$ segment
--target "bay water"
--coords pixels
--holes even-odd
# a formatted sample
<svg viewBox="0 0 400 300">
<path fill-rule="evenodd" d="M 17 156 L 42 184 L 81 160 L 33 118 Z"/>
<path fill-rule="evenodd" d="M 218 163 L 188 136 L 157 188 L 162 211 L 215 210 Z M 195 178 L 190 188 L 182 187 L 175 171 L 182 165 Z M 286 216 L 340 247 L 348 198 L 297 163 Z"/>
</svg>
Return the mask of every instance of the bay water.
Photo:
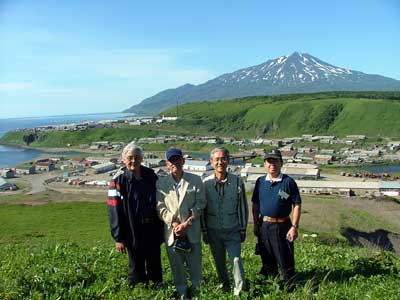
<svg viewBox="0 0 400 300">
<path fill-rule="evenodd" d="M 0 137 L 9 131 L 17 129 L 32 128 L 49 125 L 74 124 L 89 121 L 118 120 L 135 116 L 134 114 L 118 113 L 104 113 L 100 114 L 79 114 L 75 115 L 53 116 L 36 117 L 18 118 L 0 119 Z M 27 149 L 20 147 L 16 147 L 4 145 L 0 145 L 0 168 L 11 167 L 27 161 L 31 161 L 37 159 L 41 154 L 46 153 L 52 154 L 52 152 L 47 152 L 37 149 Z M 75 152 L 67 151 L 62 153 L 56 153 L 59 155 L 73 155 Z"/>
</svg>

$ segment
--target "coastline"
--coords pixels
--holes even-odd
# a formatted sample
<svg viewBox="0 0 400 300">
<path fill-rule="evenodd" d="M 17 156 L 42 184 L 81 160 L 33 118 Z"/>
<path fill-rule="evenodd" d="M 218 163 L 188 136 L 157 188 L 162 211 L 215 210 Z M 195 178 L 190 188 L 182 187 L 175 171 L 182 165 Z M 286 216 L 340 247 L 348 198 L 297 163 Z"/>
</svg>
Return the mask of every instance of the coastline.
<svg viewBox="0 0 400 300">
<path fill-rule="evenodd" d="M 86 149 L 82 149 L 73 147 L 69 148 L 62 148 L 40 147 L 33 147 L 24 145 L 24 146 L 17 145 L 11 144 L 4 144 L 3 142 L 0 146 L 10 147 L 10 148 L 26 150 L 31 151 L 38 151 L 32 157 L 19 159 L 17 157 L 15 162 L 3 162 L 0 168 L 14 168 L 20 165 L 31 163 L 37 160 L 44 159 L 48 158 L 52 156 L 80 156 L 95 155 L 99 155 L 103 156 L 112 153 L 102 151 Z"/>
</svg>

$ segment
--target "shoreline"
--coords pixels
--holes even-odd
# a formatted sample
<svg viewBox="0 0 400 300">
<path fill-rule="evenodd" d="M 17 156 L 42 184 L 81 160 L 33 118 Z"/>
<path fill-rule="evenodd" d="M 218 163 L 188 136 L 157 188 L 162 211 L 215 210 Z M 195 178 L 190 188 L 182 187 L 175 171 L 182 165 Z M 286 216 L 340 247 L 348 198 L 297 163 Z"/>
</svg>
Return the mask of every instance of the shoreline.
<svg viewBox="0 0 400 300">
<path fill-rule="evenodd" d="M 75 148 L 62 148 L 40 147 L 23 146 L 11 144 L 4 144 L 3 142 L 0 146 L 3 146 L 13 148 L 17 148 L 25 150 L 33 150 L 41 152 L 29 159 L 23 160 L 16 163 L 11 163 L 6 166 L 1 166 L 0 169 L 7 168 L 15 168 L 20 165 L 31 163 L 37 160 L 42 159 L 48 158 L 52 156 L 63 155 L 63 156 L 68 155 L 73 155 L 77 156 L 81 155 L 99 155 L 103 156 L 111 153 L 108 152 L 104 152 L 96 150 L 85 149 Z M 66 152 L 76 152 L 74 153 L 62 155 Z"/>
</svg>

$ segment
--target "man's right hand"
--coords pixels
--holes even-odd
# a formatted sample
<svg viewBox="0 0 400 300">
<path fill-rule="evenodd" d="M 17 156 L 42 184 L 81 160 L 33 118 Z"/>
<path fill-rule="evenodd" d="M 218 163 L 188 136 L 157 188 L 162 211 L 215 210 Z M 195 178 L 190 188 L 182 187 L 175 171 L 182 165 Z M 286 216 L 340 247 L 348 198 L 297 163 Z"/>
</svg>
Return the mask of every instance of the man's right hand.
<svg viewBox="0 0 400 300">
<path fill-rule="evenodd" d="M 126 251 L 126 248 L 124 244 L 125 243 L 117 242 L 115 244 L 115 248 L 118 252 L 123 253 L 127 252 Z"/>
<path fill-rule="evenodd" d="M 253 232 L 256 237 L 260 236 L 259 235 L 260 230 L 260 226 L 259 225 L 255 223 L 253 227 Z"/>
</svg>

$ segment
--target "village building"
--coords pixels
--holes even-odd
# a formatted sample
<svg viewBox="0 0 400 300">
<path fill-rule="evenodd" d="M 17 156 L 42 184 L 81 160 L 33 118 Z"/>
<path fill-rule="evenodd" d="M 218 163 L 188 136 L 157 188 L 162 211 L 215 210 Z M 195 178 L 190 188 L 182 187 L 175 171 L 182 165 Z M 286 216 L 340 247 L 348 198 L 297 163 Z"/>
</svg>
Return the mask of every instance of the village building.
<svg viewBox="0 0 400 300">
<path fill-rule="evenodd" d="M 10 183 L 4 179 L 5 178 L 0 177 L 0 191 L 10 191 L 17 190 L 17 186 L 14 184 Z"/>
<path fill-rule="evenodd" d="M 264 167 L 245 167 L 244 169 L 243 167 L 240 173 L 240 176 L 243 177 L 247 177 L 247 180 L 249 180 L 249 177 L 255 175 L 259 176 L 267 174 L 266 173 L 266 171 Z"/>
<path fill-rule="evenodd" d="M 332 155 L 322 154 L 316 154 L 314 157 L 314 161 L 318 164 L 325 164 L 323 165 L 331 164 L 333 159 L 333 157 Z"/>
<path fill-rule="evenodd" d="M 397 154 L 384 154 L 382 157 L 383 160 L 398 161 L 400 161 L 400 153 L 395 153 Z"/>
<path fill-rule="evenodd" d="M 400 141 L 391 141 L 393 142 L 389 142 L 387 145 L 388 149 L 391 151 L 395 151 L 400 150 Z"/>
<path fill-rule="evenodd" d="M 2 177 L 7 178 L 11 178 L 15 177 L 16 173 L 16 170 L 14 169 L 5 168 L 7 169 L 2 169 L 0 173 Z"/>
<path fill-rule="evenodd" d="M 284 167 L 291 168 L 295 168 L 312 169 L 319 169 L 319 166 L 314 164 L 302 163 L 286 163 L 285 162 Z"/>
<path fill-rule="evenodd" d="M 234 140 L 232 138 L 228 137 L 224 137 L 222 140 L 224 144 L 229 144 Z"/>
<path fill-rule="evenodd" d="M 380 181 L 379 184 L 379 189 L 382 194 L 388 196 L 395 197 L 400 196 L 400 182 L 398 181 Z"/>
<path fill-rule="evenodd" d="M 334 149 L 321 149 L 320 148 L 319 153 L 324 154 L 334 155 L 336 153 Z"/>
<path fill-rule="evenodd" d="M 334 142 L 336 139 L 336 137 L 334 136 L 326 136 L 322 135 L 324 136 L 315 136 L 315 138 L 319 140 L 322 143 L 329 143 L 329 144 Z"/>
<path fill-rule="evenodd" d="M 108 163 L 97 164 L 99 165 L 92 166 L 92 169 L 95 174 L 104 173 L 116 169 L 116 165 L 115 164 L 111 162 L 106 162 Z"/>
<path fill-rule="evenodd" d="M 145 158 L 142 164 L 147 167 L 151 168 L 158 167 L 166 166 L 166 160 L 157 158 Z"/>
<path fill-rule="evenodd" d="M 211 173 L 210 171 L 205 172 L 207 171 L 198 171 L 190 170 L 189 172 L 189 170 L 185 172 L 190 173 L 198 176 L 202 178 L 203 179 L 212 174 Z"/>
<path fill-rule="evenodd" d="M 42 160 L 37 160 L 35 163 L 35 171 L 38 172 L 46 171 L 49 172 L 55 170 L 55 163 L 50 159 L 40 159 Z"/>
<path fill-rule="evenodd" d="M 303 152 L 305 153 L 298 153 L 296 156 L 296 161 L 307 162 L 312 162 L 314 161 L 315 153 L 307 152 Z"/>
<path fill-rule="evenodd" d="M 256 139 L 252 139 L 250 142 L 253 144 L 258 145 L 264 144 L 264 139 L 260 138 Z"/>
<path fill-rule="evenodd" d="M 292 144 L 288 144 L 284 146 L 279 149 L 281 152 L 286 151 L 293 151 L 294 149 L 293 145 Z"/>
<path fill-rule="evenodd" d="M 284 166 L 281 171 L 282 173 L 287 175 L 293 178 L 294 179 L 307 179 L 316 180 L 320 178 L 320 170 L 317 168 L 302 168 L 290 167 Z"/>
<path fill-rule="evenodd" d="M 27 168 L 17 168 L 15 169 L 16 173 L 16 174 L 21 175 L 28 175 L 35 174 L 35 170 L 36 170 L 34 165 L 31 166 Z"/>
<path fill-rule="evenodd" d="M 283 160 L 286 161 L 290 161 L 290 162 L 294 160 L 296 158 L 297 152 L 298 151 L 290 150 L 288 151 L 281 151 L 282 157 Z"/>
<path fill-rule="evenodd" d="M 373 195 L 380 191 L 380 183 L 377 181 L 359 182 L 361 181 L 315 181 L 299 180 L 295 180 L 298 186 L 301 193 L 322 194 L 330 194 L 347 196 L 362 195 Z"/>
<path fill-rule="evenodd" d="M 209 170 L 212 170 L 212 167 L 209 161 L 207 160 L 191 160 L 187 159 L 189 160 L 185 160 L 185 165 L 184 163 L 183 169 L 187 171 L 201 172 L 205 172 Z"/>
<path fill-rule="evenodd" d="M 360 140 L 360 141 L 362 140 L 366 140 L 366 136 L 364 135 L 347 135 L 346 138 L 347 140 L 351 140 L 355 141 Z"/>
</svg>

